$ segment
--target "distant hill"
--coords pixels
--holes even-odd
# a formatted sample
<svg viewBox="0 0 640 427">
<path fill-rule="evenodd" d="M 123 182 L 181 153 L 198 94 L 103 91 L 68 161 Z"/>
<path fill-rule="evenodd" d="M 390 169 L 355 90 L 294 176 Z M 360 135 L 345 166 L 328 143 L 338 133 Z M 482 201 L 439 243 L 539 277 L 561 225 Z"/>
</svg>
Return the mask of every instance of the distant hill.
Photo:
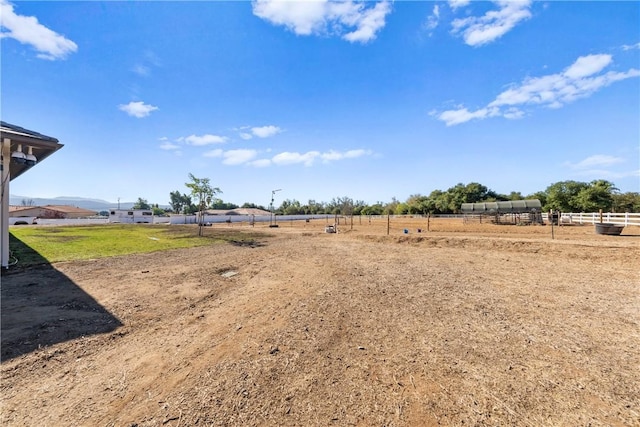
<svg viewBox="0 0 640 427">
<path fill-rule="evenodd" d="M 23 205 L 23 200 L 35 206 L 56 205 L 69 205 L 81 208 L 98 211 L 113 209 L 118 208 L 118 204 L 121 209 L 130 209 L 136 202 L 126 202 L 114 203 L 99 199 L 83 198 L 80 197 L 64 196 L 52 198 L 39 198 L 15 195 L 10 195 L 10 205 Z"/>
</svg>

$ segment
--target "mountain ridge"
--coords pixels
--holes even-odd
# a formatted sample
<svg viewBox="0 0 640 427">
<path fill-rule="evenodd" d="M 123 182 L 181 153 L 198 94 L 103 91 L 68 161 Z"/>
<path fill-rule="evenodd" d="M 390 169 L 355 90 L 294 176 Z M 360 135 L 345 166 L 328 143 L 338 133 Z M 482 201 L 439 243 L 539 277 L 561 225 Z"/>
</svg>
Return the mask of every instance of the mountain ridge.
<svg viewBox="0 0 640 427">
<path fill-rule="evenodd" d="M 19 206 L 24 205 L 25 202 L 34 206 L 57 205 L 70 205 L 80 208 L 98 211 L 114 209 L 131 209 L 136 202 L 120 202 L 113 203 L 105 200 L 72 196 L 61 196 L 49 198 L 42 198 L 17 195 L 10 195 L 10 205 Z"/>
</svg>

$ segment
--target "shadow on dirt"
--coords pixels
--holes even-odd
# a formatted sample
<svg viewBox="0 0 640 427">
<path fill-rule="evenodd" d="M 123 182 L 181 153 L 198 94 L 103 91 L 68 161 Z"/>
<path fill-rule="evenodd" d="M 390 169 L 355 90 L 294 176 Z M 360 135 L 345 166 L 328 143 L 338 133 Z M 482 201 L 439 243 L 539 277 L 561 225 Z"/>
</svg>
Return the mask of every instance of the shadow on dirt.
<svg viewBox="0 0 640 427">
<path fill-rule="evenodd" d="M 123 324 L 65 275 L 55 269 L 33 249 L 11 236 L 11 250 L 29 258 L 32 266 L 22 268 L 18 265 L 2 271 L 1 302 L 1 346 L 0 361 L 4 362 L 8 360 L 47 346 L 88 335 L 110 332 Z"/>
</svg>

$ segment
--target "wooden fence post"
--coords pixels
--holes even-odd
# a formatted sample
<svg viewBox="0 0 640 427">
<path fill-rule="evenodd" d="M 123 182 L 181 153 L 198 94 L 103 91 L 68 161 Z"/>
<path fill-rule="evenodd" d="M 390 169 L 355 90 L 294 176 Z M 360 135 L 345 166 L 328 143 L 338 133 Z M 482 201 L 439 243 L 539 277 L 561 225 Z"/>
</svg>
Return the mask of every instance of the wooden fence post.
<svg viewBox="0 0 640 427">
<path fill-rule="evenodd" d="M 387 235 L 389 235 L 390 231 L 390 215 L 388 212 L 387 219 Z"/>
</svg>

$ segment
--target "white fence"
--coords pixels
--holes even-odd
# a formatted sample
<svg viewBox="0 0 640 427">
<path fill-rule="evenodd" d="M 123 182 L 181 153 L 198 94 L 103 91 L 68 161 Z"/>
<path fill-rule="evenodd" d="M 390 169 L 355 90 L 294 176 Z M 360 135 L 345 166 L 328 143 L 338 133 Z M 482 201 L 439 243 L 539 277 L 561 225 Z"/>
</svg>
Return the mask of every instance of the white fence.
<svg viewBox="0 0 640 427">
<path fill-rule="evenodd" d="M 631 225 L 640 226 L 640 213 L 591 213 L 566 213 L 562 212 L 560 220 L 561 224 L 586 224 L 605 223 L 619 225 L 629 226 Z"/>
</svg>

